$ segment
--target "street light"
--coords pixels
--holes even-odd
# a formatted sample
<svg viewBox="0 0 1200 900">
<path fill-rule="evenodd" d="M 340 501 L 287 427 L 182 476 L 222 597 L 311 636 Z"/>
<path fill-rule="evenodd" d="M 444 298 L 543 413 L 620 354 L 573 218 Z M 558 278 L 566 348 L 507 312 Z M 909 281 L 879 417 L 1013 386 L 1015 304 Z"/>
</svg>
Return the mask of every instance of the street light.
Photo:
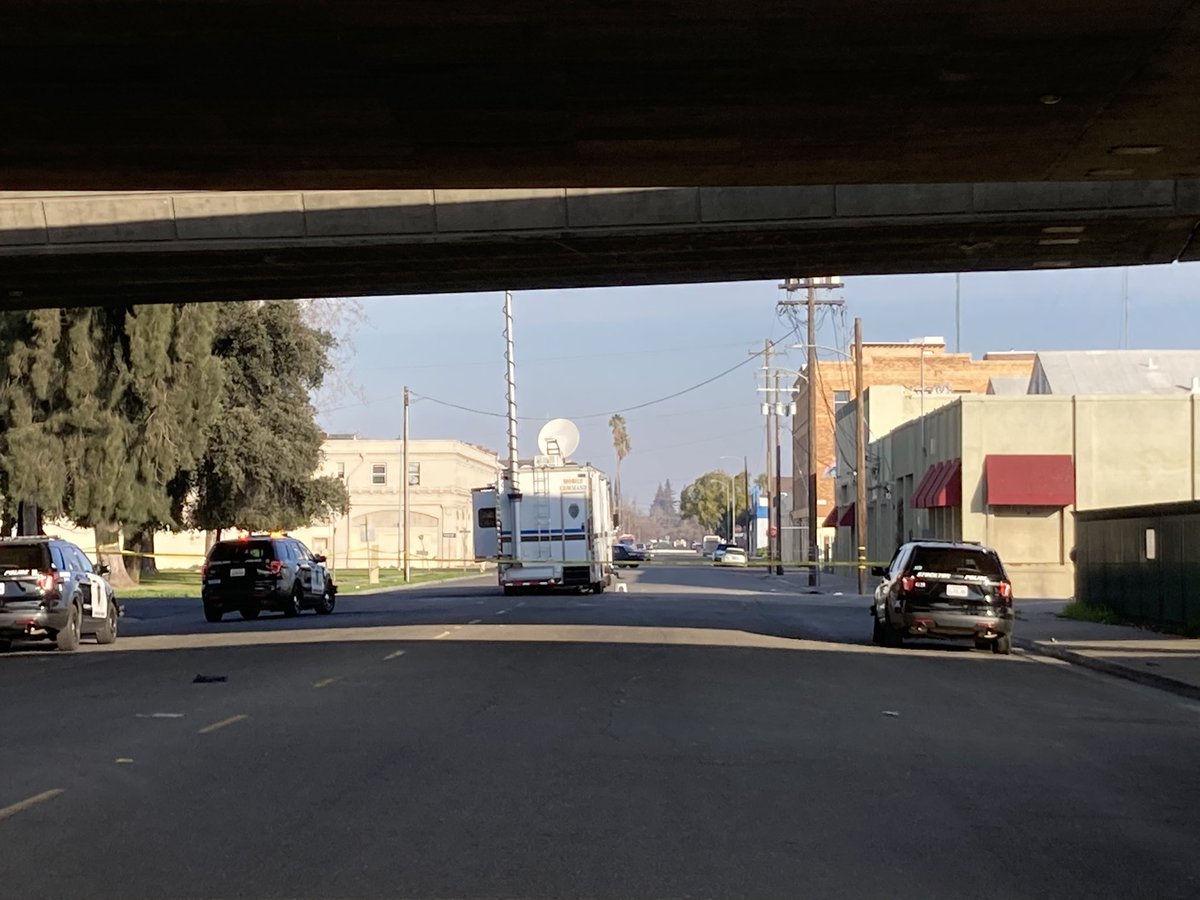
<svg viewBox="0 0 1200 900">
<path fill-rule="evenodd" d="M 729 543 L 734 543 L 734 536 L 736 509 L 734 476 L 729 474 L 729 510 L 730 514 L 729 523 Z M 722 460 L 731 459 L 736 461 L 741 457 L 723 455 L 718 458 Z"/>
</svg>

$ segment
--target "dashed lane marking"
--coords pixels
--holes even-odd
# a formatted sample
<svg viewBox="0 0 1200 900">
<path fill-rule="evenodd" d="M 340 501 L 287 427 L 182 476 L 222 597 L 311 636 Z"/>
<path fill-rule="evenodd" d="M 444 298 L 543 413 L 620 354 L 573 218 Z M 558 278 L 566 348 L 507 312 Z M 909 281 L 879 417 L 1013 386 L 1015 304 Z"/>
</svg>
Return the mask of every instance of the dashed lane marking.
<svg viewBox="0 0 1200 900">
<path fill-rule="evenodd" d="M 322 688 L 331 684 L 341 679 L 342 676 L 334 676 L 319 680 L 313 684 L 313 688 Z"/>
<path fill-rule="evenodd" d="M 207 734 L 249 718 L 244 714 L 239 714 L 217 722 L 213 723 L 198 730 L 196 734 Z"/>
<path fill-rule="evenodd" d="M 64 793 L 63 789 L 51 789 L 0 809 L 0 820 L 6 819 L 39 804 L 54 798 Z"/>
<path fill-rule="evenodd" d="M 393 652 L 384 657 L 384 661 L 394 659 L 405 654 L 406 650 L 402 649 Z"/>
<path fill-rule="evenodd" d="M 483 621 L 480 619 L 474 619 L 476 620 L 472 620 L 467 624 L 472 625 L 476 625 L 481 623 Z"/>
</svg>

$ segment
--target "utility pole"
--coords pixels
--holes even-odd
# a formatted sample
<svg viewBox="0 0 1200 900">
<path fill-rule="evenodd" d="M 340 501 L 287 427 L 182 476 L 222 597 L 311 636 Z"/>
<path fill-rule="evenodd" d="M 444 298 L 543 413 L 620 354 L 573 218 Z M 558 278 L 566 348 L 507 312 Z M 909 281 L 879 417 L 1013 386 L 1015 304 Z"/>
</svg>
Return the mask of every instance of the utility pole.
<svg viewBox="0 0 1200 900">
<path fill-rule="evenodd" d="M 748 507 L 750 506 L 751 496 L 749 488 L 748 457 L 744 455 L 743 485 Z M 751 543 L 749 530 L 750 522 L 748 518 L 743 534 L 744 542 L 748 557 L 751 552 Z"/>
<path fill-rule="evenodd" d="M 766 418 L 766 433 L 765 437 L 766 457 L 764 473 L 766 485 L 767 515 L 767 552 L 768 564 L 775 556 L 773 549 L 776 541 L 771 537 L 772 518 L 771 475 L 773 468 L 772 441 L 772 423 L 771 418 L 774 404 L 770 401 L 770 397 L 765 395 L 766 402 L 763 406 L 763 412 Z M 772 344 L 767 338 L 764 342 L 763 356 L 764 362 L 764 386 L 769 387 L 769 374 L 772 352 Z"/>
<path fill-rule="evenodd" d="M 776 399 L 774 419 L 775 423 L 774 434 L 775 462 L 775 517 L 777 532 L 776 546 L 779 552 L 776 561 L 775 574 L 780 575 L 784 574 L 783 565 L 783 549 L 782 489 L 781 478 L 782 465 L 781 434 L 781 425 L 782 413 L 779 404 L 781 373 L 775 372 L 774 395 Z"/>
<path fill-rule="evenodd" d="M 407 385 L 403 391 L 403 419 L 402 436 L 403 446 L 402 469 L 402 496 L 403 514 L 402 518 L 403 576 L 406 584 L 411 582 L 410 546 L 410 507 L 409 484 L 409 430 L 410 408 L 410 392 Z"/>
<path fill-rule="evenodd" d="M 961 353 L 961 274 L 956 272 L 955 283 L 955 353 Z"/>
<path fill-rule="evenodd" d="M 854 347 L 856 398 L 856 478 L 855 530 L 858 567 L 858 594 L 867 594 L 867 537 L 868 533 L 867 504 L 866 421 L 864 378 L 862 351 L 862 318 L 856 316 L 854 326 Z"/>
<path fill-rule="evenodd" d="M 816 310 L 818 306 L 841 307 L 845 302 L 842 298 L 816 299 L 816 289 L 835 289 L 843 286 L 834 276 L 825 277 L 787 278 L 781 287 L 788 292 L 788 299 L 779 304 L 784 307 L 794 307 L 801 304 L 792 298 L 792 293 L 800 287 L 806 288 L 807 336 L 807 366 L 806 371 L 807 407 L 807 536 L 809 564 L 809 586 L 816 586 L 819 582 L 819 548 L 817 539 L 818 527 L 818 482 L 816 436 L 817 392 L 821 388 L 817 373 Z"/>
</svg>

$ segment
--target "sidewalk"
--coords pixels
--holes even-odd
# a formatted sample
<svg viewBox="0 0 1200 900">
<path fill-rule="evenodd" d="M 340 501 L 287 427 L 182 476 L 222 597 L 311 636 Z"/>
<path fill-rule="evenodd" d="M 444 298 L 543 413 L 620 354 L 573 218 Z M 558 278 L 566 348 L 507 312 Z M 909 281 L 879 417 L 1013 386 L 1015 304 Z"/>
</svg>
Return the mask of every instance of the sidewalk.
<svg viewBox="0 0 1200 900">
<path fill-rule="evenodd" d="M 1200 639 L 1190 639 L 1130 626 L 1117 626 L 1063 619 L 1057 616 L 1068 601 L 1018 601 L 1014 644 L 1024 650 L 1045 655 L 1200 700 Z"/>
<path fill-rule="evenodd" d="M 785 567 L 785 574 L 781 576 L 763 572 L 760 577 L 769 582 L 786 587 L 799 593 L 835 594 L 858 595 L 857 570 L 853 568 L 842 569 L 835 573 L 820 571 L 818 585 L 814 587 L 809 585 L 809 575 L 807 570 L 799 567 Z M 868 591 L 872 593 L 879 579 L 868 577 Z"/>
</svg>

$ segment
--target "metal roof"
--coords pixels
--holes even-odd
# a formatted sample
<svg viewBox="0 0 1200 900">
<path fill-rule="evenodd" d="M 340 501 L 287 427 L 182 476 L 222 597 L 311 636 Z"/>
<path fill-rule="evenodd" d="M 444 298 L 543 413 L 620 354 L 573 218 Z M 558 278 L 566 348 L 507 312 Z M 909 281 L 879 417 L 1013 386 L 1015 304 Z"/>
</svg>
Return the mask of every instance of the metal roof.
<svg viewBox="0 0 1200 900">
<path fill-rule="evenodd" d="M 992 376 L 989 381 L 986 393 L 992 395 L 1022 395 L 1028 393 L 1030 378 L 1023 376 Z"/>
<path fill-rule="evenodd" d="M 1029 385 L 1029 393 L 1062 395 L 1085 394 L 1162 394 L 1200 392 L 1200 350 L 1091 350 L 1087 351 L 1059 351 L 1038 353 Z"/>
</svg>

